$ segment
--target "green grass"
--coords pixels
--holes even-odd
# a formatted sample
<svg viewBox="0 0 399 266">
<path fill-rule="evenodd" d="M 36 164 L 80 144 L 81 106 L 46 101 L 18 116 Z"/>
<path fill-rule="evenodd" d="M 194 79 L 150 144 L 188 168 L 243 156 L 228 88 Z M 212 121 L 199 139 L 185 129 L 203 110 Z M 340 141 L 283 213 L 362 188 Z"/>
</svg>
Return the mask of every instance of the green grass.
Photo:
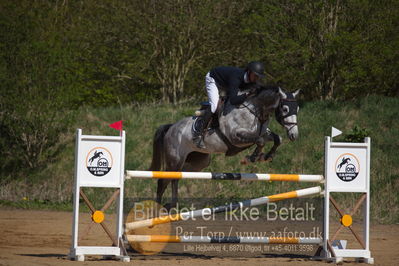
<svg viewBox="0 0 399 266">
<path fill-rule="evenodd" d="M 372 141 L 371 164 L 372 220 L 382 223 L 399 223 L 399 163 L 399 121 L 399 99 L 376 96 L 372 96 L 347 102 L 321 101 L 301 103 L 299 117 L 300 138 L 294 142 L 289 142 L 283 128 L 273 120 L 270 127 L 284 139 L 273 162 L 243 166 L 238 162 L 251 151 L 243 152 L 233 157 L 226 157 L 222 155 L 213 155 L 211 165 L 203 171 L 228 172 L 251 172 L 323 174 L 324 150 L 324 136 L 330 135 L 331 125 L 348 134 L 355 126 L 366 129 L 369 133 Z M 119 134 L 107 125 L 123 118 L 127 136 L 125 169 L 147 170 L 151 162 L 152 150 L 152 139 L 156 128 L 162 124 L 172 123 L 186 116 L 191 116 L 197 107 L 195 103 L 187 103 L 177 106 L 158 104 L 147 104 L 105 108 L 101 109 L 83 108 L 75 128 L 83 128 L 83 134 L 115 135 Z M 0 187 L 0 199 L 19 203 L 25 196 L 31 199 L 55 202 L 71 202 L 72 195 L 74 158 L 74 129 L 64 135 L 68 146 L 56 163 L 49 164 L 44 171 Z M 287 191 L 309 186 L 309 184 L 295 184 L 289 183 L 213 181 L 209 182 L 198 180 L 181 180 L 179 184 L 179 197 L 188 197 L 209 198 L 210 195 L 227 201 L 240 198 L 253 198 Z M 126 182 L 125 198 L 154 198 L 156 189 L 156 180 L 135 180 Z M 93 190 L 86 192 L 92 197 L 104 199 L 105 193 L 97 193 Z M 348 204 L 355 200 L 354 196 L 343 195 Z M 335 141 L 342 141 L 344 137 L 339 136 Z M 272 144 L 268 143 L 264 150 L 269 149 Z M 33 207 L 42 207 L 32 203 Z M 168 189 L 167 196 L 171 194 Z"/>
</svg>

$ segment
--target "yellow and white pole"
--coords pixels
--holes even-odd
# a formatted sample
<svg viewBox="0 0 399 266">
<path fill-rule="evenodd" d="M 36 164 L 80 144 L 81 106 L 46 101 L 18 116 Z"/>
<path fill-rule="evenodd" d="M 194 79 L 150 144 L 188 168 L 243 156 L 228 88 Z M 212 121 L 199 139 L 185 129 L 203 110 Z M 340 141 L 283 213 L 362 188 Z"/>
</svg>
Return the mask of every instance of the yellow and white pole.
<svg viewBox="0 0 399 266">
<path fill-rule="evenodd" d="M 225 173 L 203 172 L 178 172 L 156 171 L 134 171 L 126 170 L 126 179 L 136 178 L 151 179 L 202 179 L 225 180 L 244 180 L 251 181 L 255 180 L 264 181 L 277 181 L 300 182 L 315 182 L 322 183 L 324 179 L 323 175 L 313 175 L 291 174 L 267 174 L 239 173 Z"/>
<path fill-rule="evenodd" d="M 191 218 L 210 215 L 210 214 L 231 211 L 241 208 L 246 207 L 250 207 L 262 205 L 272 202 L 293 198 L 298 198 L 306 196 L 315 195 L 319 195 L 322 190 L 320 186 L 315 186 L 317 187 L 313 187 L 284 193 L 247 200 L 238 203 L 232 204 L 216 207 L 211 208 L 207 208 L 171 215 L 167 215 L 154 218 L 131 222 L 125 224 L 125 232 L 131 230 L 144 227 L 183 220 L 187 220 Z"/>
</svg>

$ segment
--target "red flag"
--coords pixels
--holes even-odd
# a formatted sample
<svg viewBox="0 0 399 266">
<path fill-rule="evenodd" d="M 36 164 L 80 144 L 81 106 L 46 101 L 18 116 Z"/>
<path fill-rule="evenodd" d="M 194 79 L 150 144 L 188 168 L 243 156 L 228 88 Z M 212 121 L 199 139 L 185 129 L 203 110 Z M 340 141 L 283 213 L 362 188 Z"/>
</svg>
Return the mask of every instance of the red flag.
<svg viewBox="0 0 399 266">
<path fill-rule="evenodd" d="M 122 131 L 123 129 L 123 120 L 121 120 L 116 122 L 115 122 L 109 125 L 109 127 L 110 127 L 117 130 Z"/>
</svg>

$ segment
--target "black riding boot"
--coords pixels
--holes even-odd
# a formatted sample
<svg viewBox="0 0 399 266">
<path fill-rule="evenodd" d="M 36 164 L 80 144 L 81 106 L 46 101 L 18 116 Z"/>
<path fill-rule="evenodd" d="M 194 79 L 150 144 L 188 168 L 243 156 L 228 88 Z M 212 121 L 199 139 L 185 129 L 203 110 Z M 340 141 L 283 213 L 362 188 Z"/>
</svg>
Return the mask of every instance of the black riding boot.
<svg viewBox="0 0 399 266">
<path fill-rule="evenodd" d="M 200 148 L 206 148 L 204 142 L 204 134 L 209 124 L 213 114 L 212 114 L 210 106 L 209 107 L 205 109 L 205 112 L 202 117 L 200 125 L 199 132 L 198 132 L 193 136 L 193 140 L 197 147 Z"/>
</svg>

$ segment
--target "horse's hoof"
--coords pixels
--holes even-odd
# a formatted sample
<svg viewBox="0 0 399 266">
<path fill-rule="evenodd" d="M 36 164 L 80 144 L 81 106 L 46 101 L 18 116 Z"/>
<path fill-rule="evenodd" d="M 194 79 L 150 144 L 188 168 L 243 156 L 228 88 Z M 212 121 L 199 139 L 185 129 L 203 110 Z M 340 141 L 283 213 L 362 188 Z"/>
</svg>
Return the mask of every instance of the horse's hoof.
<svg viewBox="0 0 399 266">
<path fill-rule="evenodd" d="M 264 161 L 264 157 L 265 157 L 264 153 L 262 153 L 258 155 L 256 159 L 256 162 L 260 162 Z"/>
<path fill-rule="evenodd" d="M 169 212 L 171 210 L 172 206 L 172 204 L 170 203 L 166 203 L 163 207 Z"/>
<path fill-rule="evenodd" d="M 258 161 L 258 158 L 254 157 L 250 157 L 249 160 L 251 163 L 256 163 L 254 162 Z"/>
<path fill-rule="evenodd" d="M 242 162 L 244 161 L 246 162 L 242 164 L 247 164 L 256 162 L 256 160 L 255 156 L 245 156 L 245 157 L 242 161 Z"/>
<path fill-rule="evenodd" d="M 272 162 L 273 161 L 273 157 L 265 157 L 264 160 L 266 162 Z"/>
<path fill-rule="evenodd" d="M 247 165 L 249 163 L 247 159 L 248 158 L 245 158 L 243 159 L 239 162 L 243 165 Z"/>
</svg>

